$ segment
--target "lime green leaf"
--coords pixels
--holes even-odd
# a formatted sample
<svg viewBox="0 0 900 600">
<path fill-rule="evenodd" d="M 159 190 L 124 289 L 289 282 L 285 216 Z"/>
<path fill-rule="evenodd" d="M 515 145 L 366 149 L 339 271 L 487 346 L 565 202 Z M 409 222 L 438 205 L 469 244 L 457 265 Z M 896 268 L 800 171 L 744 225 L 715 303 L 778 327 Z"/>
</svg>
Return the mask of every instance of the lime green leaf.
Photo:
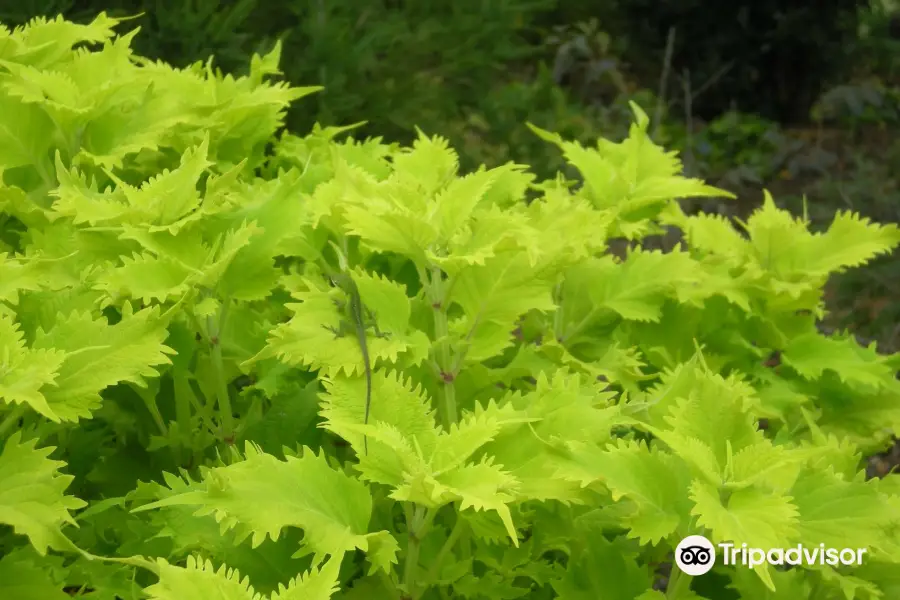
<svg viewBox="0 0 900 600">
<path fill-rule="evenodd" d="M 302 302 L 286 305 L 293 315 L 289 321 L 278 326 L 271 331 L 267 346 L 251 362 L 273 356 L 290 365 L 304 365 L 314 369 L 322 369 L 324 374 L 333 375 L 342 372 L 349 374 L 362 374 L 364 367 L 358 341 L 355 335 L 337 336 L 329 327 L 340 330 L 340 323 L 348 317 L 335 304 L 335 300 L 346 301 L 339 289 L 325 289 L 324 283 L 305 280 L 309 291 L 296 291 L 291 295 Z M 423 360 L 431 344 L 421 331 L 410 328 L 411 304 L 403 286 L 380 277 L 375 277 L 355 271 L 352 276 L 357 284 L 363 304 L 373 315 L 380 331 L 388 337 L 369 335 L 367 345 L 373 367 L 381 361 L 396 362 L 402 354 L 404 359 L 416 364 Z"/>
<path fill-rule="evenodd" d="M 22 262 L 10 259 L 4 254 L 0 254 L 0 301 L 8 302 L 14 305 L 18 302 L 19 293 L 26 291 L 35 291 L 40 289 L 41 274 L 38 267 L 39 263 L 35 261 Z"/>
<path fill-rule="evenodd" d="M 285 581 L 286 577 L 297 573 L 304 565 L 303 559 L 292 557 L 296 549 L 296 536 L 281 536 L 278 541 L 265 540 L 261 545 L 254 547 L 246 540 L 242 541 L 233 529 L 224 533 L 213 515 L 197 516 L 195 507 L 190 505 L 174 505 L 137 516 L 145 520 L 147 530 L 143 537 L 152 538 L 154 542 L 167 541 L 171 549 L 169 556 L 175 557 L 198 553 L 218 563 L 222 562 L 250 577 L 258 588 L 275 589 L 277 583 Z M 130 496 L 136 504 L 151 499 L 163 499 L 190 491 L 190 484 L 171 474 L 163 473 L 166 488 L 159 484 L 140 484 Z M 147 548 L 146 542 L 142 542 L 137 548 Z"/>
<path fill-rule="evenodd" d="M 555 306 L 551 295 L 553 282 L 549 279 L 541 278 L 526 256 L 521 251 L 511 251 L 498 254 L 481 265 L 465 268 L 455 278 L 449 301 L 458 304 L 464 311 L 474 329 L 481 321 L 490 321 L 509 327 L 511 331 L 517 319 L 530 310 L 552 310 Z"/>
<path fill-rule="evenodd" d="M 583 540 L 584 551 L 569 561 L 565 575 L 562 579 L 552 582 L 553 588 L 558 595 L 559 600 L 633 600 L 650 589 L 653 583 L 649 571 L 637 563 L 635 553 L 628 543 L 622 537 L 609 542 L 599 529 L 586 532 Z"/>
<path fill-rule="evenodd" d="M 857 577 L 861 580 L 868 582 L 873 582 L 876 587 L 882 592 L 884 598 L 893 598 L 900 597 L 900 570 L 897 569 L 897 563 L 892 561 L 875 561 L 869 560 L 854 571 Z"/>
<path fill-rule="evenodd" d="M 837 339 L 825 337 L 816 333 L 809 333 L 792 338 L 782 354 L 782 360 L 806 379 L 819 379 L 827 369 L 833 371 L 845 382 L 860 384 L 878 388 L 894 381 L 894 371 L 887 363 L 885 357 L 876 353 L 875 348 L 863 348 L 852 338 Z"/>
<path fill-rule="evenodd" d="M 550 194 L 530 203 L 526 213 L 530 226 L 537 238 L 537 245 L 543 255 L 552 257 L 563 256 L 567 253 L 571 253 L 572 257 L 578 259 L 586 258 L 606 249 L 608 239 L 605 233 L 609 228 L 613 218 L 609 212 L 596 210 L 584 199 L 570 195 L 567 190 L 562 193 Z M 504 211 L 511 217 L 510 211 Z"/>
<path fill-rule="evenodd" d="M 513 244 L 525 250 L 531 258 L 541 255 L 545 260 L 552 255 L 553 246 L 541 246 L 537 231 L 532 228 L 524 214 L 519 214 L 508 209 L 492 206 L 479 209 L 466 224 L 445 241 L 430 245 L 425 254 L 428 260 L 437 265 L 449 276 L 453 277 L 473 266 L 482 266 L 493 257 L 504 254 L 504 249 Z"/>
<path fill-rule="evenodd" d="M 325 378 L 326 393 L 322 398 L 321 416 L 326 420 L 322 426 L 347 440 L 357 450 L 360 461 L 358 468 L 366 479 L 386 485 L 398 486 L 402 484 L 405 473 L 423 467 L 422 463 L 436 452 L 440 433 L 436 426 L 430 400 L 421 389 L 411 389 L 395 374 L 386 375 L 382 370 L 372 373 L 372 399 L 369 426 L 364 429 L 366 382 L 364 378 Z M 368 429 L 368 452 L 363 453 L 363 436 Z M 384 431 L 376 433 L 372 429 Z"/>
<path fill-rule="evenodd" d="M 797 539 L 799 510 L 792 502 L 790 497 L 766 493 L 758 489 L 748 488 L 724 494 L 724 499 L 712 486 L 696 481 L 690 488 L 691 499 L 696 503 L 693 512 L 698 518 L 699 524 L 710 529 L 719 541 L 736 541 L 767 550 L 771 548 L 788 546 L 793 540 Z"/>
<path fill-rule="evenodd" d="M 747 221 L 746 228 L 750 237 L 751 257 L 756 265 L 775 276 L 785 284 L 805 282 L 815 282 L 817 286 L 831 273 L 841 271 L 847 267 L 860 265 L 900 244 L 900 230 L 896 225 L 876 226 L 866 219 L 847 212 L 838 213 L 827 233 L 815 234 L 808 232 L 807 223 L 776 207 L 771 195 L 766 191 L 763 207 L 756 211 Z M 791 239 L 792 243 L 787 245 L 782 242 L 786 239 Z"/>
<path fill-rule="evenodd" d="M 59 417 L 50 406 L 41 391 L 43 387 L 53 385 L 65 359 L 65 351 L 54 349 L 32 349 L 27 347 L 22 333 L 17 325 L 7 315 L 0 315 L 0 399 L 8 403 L 23 403 L 50 420 L 59 421 Z"/>
<path fill-rule="evenodd" d="M 48 154 L 53 142 L 53 122 L 39 107 L 26 104 L 0 93 L 0 112 L 3 116 L 0 126 L 0 170 L 6 170 L 24 166 L 37 165 L 46 169 L 49 165 Z"/>
<path fill-rule="evenodd" d="M 559 474 L 568 477 L 576 477 L 583 486 L 598 480 L 611 491 L 613 502 L 625 497 L 634 503 L 634 511 L 625 518 L 625 523 L 630 530 L 628 536 L 639 539 L 642 544 L 655 544 L 672 534 L 683 524 L 689 520 L 691 506 L 685 493 L 691 482 L 690 472 L 681 460 L 669 454 L 650 450 L 641 443 L 620 441 L 617 445 L 604 449 L 573 443 L 569 444 L 574 464 L 571 468 L 562 467 Z"/>
<path fill-rule="evenodd" d="M 519 542 L 509 506 L 515 500 L 518 483 L 517 479 L 504 470 L 501 465 L 495 465 L 493 459 L 484 459 L 481 463 L 464 465 L 450 471 L 436 479 L 429 476 L 419 477 L 411 476 L 406 484 L 399 487 L 393 495 L 397 500 L 405 500 L 432 506 L 445 504 L 458 499 L 460 505 L 460 510 L 493 511 L 499 516 L 513 544 L 517 547 Z"/>
<path fill-rule="evenodd" d="M 808 245 L 807 252 L 808 260 L 806 268 L 815 273 L 831 273 L 864 264 L 879 255 L 887 253 L 900 244 L 900 229 L 896 224 L 876 225 L 869 219 L 850 212 L 842 211 L 836 214 L 828 230 L 823 234 L 814 236 Z"/>
<path fill-rule="evenodd" d="M 695 455 L 692 448 L 706 457 L 698 463 L 715 469 L 722 476 L 726 475 L 725 469 L 734 453 L 766 441 L 763 433 L 758 430 L 753 418 L 748 414 L 747 409 L 751 405 L 748 387 L 735 377 L 726 379 L 717 374 L 709 373 L 695 363 L 684 367 L 684 376 L 672 378 L 672 387 L 661 401 L 669 402 L 669 414 L 663 418 L 668 428 L 651 430 L 670 447 L 681 446 L 688 453 L 682 457 Z M 692 381 L 694 389 L 681 387 Z"/>
<path fill-rule="evenodd" d="M 210 561 L 201 561 L 190 555 L 184 568 L 171 565 L 163 559 L 158 559 L 159 581 L 145 589 L 151 600 L 183 600 L 189 598 L 202 598 L 206 600 L 260 600 L 260 596 L 254 591 L 247 578 L 242 578 L 238 572 L 222 564 L 217 570 Z"/>
<path fill-rule="evenodd" d="M 129 209 L 120 190 L 111 186 L 99 191 L 96 181 L 74 168 L 66 168 L 57 152 L 56 159 L 56 172 L 59 185 L 49 193 L 56 198 L 53 207 L 54 212 L 70 217 L 76 225 L 87 223 L 92 225 L 121 222 L 129 214 Z"/>
<path fill-rule="evenodd" d="M 731 581 L 729 587 L 737 592 L 741 598 L 765 600 L 806 600 L 812 597 L 812 583 L 802 570 L 784 571 L 772 570 L 771 577 L 775 587 L 774 591 L 766 587 L 760 578 L 756 576 L 752 570 L 744 568 L 736 568 L 730 573 Z"/>
<path fill-rule="evenodd" d="M 393 487 L 392 497 L 434 508 L 459 500 L 462 509 L 470 508 L 494 511 L 500 516 L 514 544 L 517 540 L 508 505 L 515 497 L 517 479 L 486 457 L 476 464 L 466 462 L 498 432 L 501 424 L 491 415 L 474 416 L 447 432 L 439 431 L 435 423 L 429 400 L 419 389 L 412 389 L 397 377 L 374 373 L 372 383 L 372 403 L 369 425 L 364 425 L 366 381 L 362 378 L 335 378 L 326 380 L 327 391 L 321 413 L 325 420 L 324 427 L 348 440 L 357 452 L 359 460 L 357 467 L 365 479 Z"/>
<path fill-rule="evenodd" d="M 46 554 L 48 547 L 59 550 L 71 550 L 71 545 L 61 532 L 61 528 L 68 524 L 75 524 L 69 512 L 86 506 L 85 502 L 75 497 L 63 494 L 74 478 L 70 475 L 61 475 L 58 470 L 66 463 L 47 459 L 55 447 L 36 448 L 36 440 L 21 441 L 21 434 L 17 431 L 6 441 L 0 459 L 0 522 L 12 526 L 16 533 L 27 536 L 36 550 L 42 555 Z"/>
<path fill-rule="evenodd" d="M 673 295 L 677 285 L 690 284 L 698 280 L 696 273 L 698 269 L 687 253 L 675 252 L 664 254 L 657 251 L 636 251 L 629 254 L 628 258 L 620 264 L 604 261 L 595 263 L 597 268 L 592 275 L 595 279 L 589 293 L 595 304 L 611 309 L 626 319 L 641 321 L 658 321 L 661 316 L 661 308 L 666 297 Z"/>
<path fill-rule="evenodd" d="M 144 253 L 130 257 L 121 257 L 122 264 L 116 268 L 108 270 L 97 278 L 98 288 L 105 291 L 114 298 L 126 294 L 131 298 L 147 303 L 156 300 L 164 302 L 178 298 L 190 289 L 189 283 L 193 272 L 177 261 L 164 257 L 156 257 L 148 253 Z"/>
<path fill-rule="evenodd" d="M 799 250 L 810 237 L 806 224 L 800 219 L 793 216 L 789 212 L 778 209 L 769 193 L 765 192 L 764 205 L 753 213 L 747 222 L 746 229 L 751 241 L 752 254 L 757 264 L 767 271 L 786 277 L 792 275 L 802 259 Z M 797 240 L 790 245 L 783 244 L 785 239 Z"/>
<path fill-rule="evenodd" d="M 738 231 L 727 217 L 715 214 L 699 214 L 690 216 L 686 221 L 685 236 L 690 248 L 736 259 L 742 258 L 750 249 L 750 244 Z"/>
<path fill-rule="evenodd" d="M 308 453 L 301 457 L 289 457 L 283 461 L 264 453 L 248 442 L 245 459 L 227 466 L 204 469 L 203 483 L 191 483 L 189 491 L 168 497 L 140 508 L 144 510 L 168 506 L 187 505 L 199 506 L 198 515 L 213 514 L 225 529 L 235 529 L 239 539 L 251 536 L 253 545 L 258 546 L 267 537 L 277 540 L 282 530 L 287 527 L 297 527 L 304 530 L 304 545 L 319 556 L 327 555 L 338 556 L 358 548 L 366 552 L 369 546 L 368 526 L 372 510 L 372 499 L 365 485 L 341 472 L 331 469 L 324 458 Z"/>
<path fill-rule="evenodd" d="M 193 556 L 189 556 L 185 568 L 172 565 L 163 559 L 158 559 L 159 581 L 145 589 L 151 600 L 183 600 L 190 598 L 209 600 L 263 600 L 267 597 L 255 592 L 248 578 L 244 577 L 236 570 L 223 565 L 216 569 L 211 561 L 203 561 Z M 315 568 L 291 581 L 287 586 L 280 585 L 278 591 L 268 597 L 268 600 L 329 600 L 337 589 L 339 569 L 341 561 L 338 557 L 330 559 L 322 568 Z"/>
<path fill-rule="evenodd" d="M 425 195 L 429 196 L 436 193 L 449 183 L 456 174 L 459 164 L 458 156 L 454 150 L 449 147 L 446 139 L 438 136 L 429 138 L 422 131 L 417 130 L 419 135 L 409 150 L 393 157 L 394 171 L 394 176 L 403 180 L 417 185 Z"/>
<path fill-rule="evenodd" d="M 320 568 L 314 568 L 309 572 L 296 578 L 286 588 L 282 587 L 278 592 L 270 596 L 270 600 L 329 600 L 338 588 L 338 576 L 341 562 L 339 556 L 331 559 Z"/>
<path fill-rule="evenodd" d="M 64 352 L 65 356 L 53 386 L 46 386 L 41 390 L 54 413 L 62 420 L 72 421 L 89 416 L 101 403 L 100 391 L 121 382 L 130 382 L 143 387 L 146 379 L 158 377 L 157 367 L 171 363 L 167 355 L 175 352 L 163 344 L 168 335 L 164 321 L 159 320 L 159 309 L 148 309 L 133 314 L 127 304 L 119 323 L 110 326 L 104 318 L 95 319 L 88 314 L 77 313 L 58 319 L 54 327 L 48 332 L 41 330 L 37 332 L 33 346 L 35 350 Z"/>
<path fill-rule="evenodd" d="M 120 256 L 121 265 L 106 270 L 98 277 L 97 286 L 112 295 L 127 295 L 133 298 L 171 299 L 182 295 L 185 291 L 199 286 L 215 289 L 225 282 L 234 299 L 257 299 L 268 294 L 276 281 L 269 273 L 248 277 L 250 293 L 235 280 L 234 273 L 226 280 L 233 264 L 252 243 L 261 236 L 264 231 L 252 222 L 242 222 L 217 237 L 212 245 L 205 243 L 200 236 L 189 233 L 175 235 L 167 231 L 151 230 L 125 226 L 122 238 L 136 241 L 150 252 L 129 258 Z M 261 271 L 272 270 L 271 260 L 257 256 L 259 261 L 244 261 L 242 266 L 249 266 L 248 262 Z M 260 295 L 257 283 L 261 278 L 264 282 L 264 289 Z"/>
<path fill-rule="evenodd" d="M 10 49 L 4 46 L 1 57 L 40 66 L 48 66 L 71 54 L 73 47 L 80 42 L 104 42 L 113 36 L 113 27 L 122 20 L 106 16 L 106 12 L 102 12 L 89 23 L 84 24 L 68 21 L 61 14 L 53 19 L 37 17 L 29 22 L 27 26 L 16 31 L 11 37 L 18 44 L 12 44 Z"/>
<path fill-rule="evenodd" d="M 496 175 L 495 170 L 488 170 L 469 174 L 459 178 L 452 179 L 447 187 L 440 191 L 434 199 L 433 220 L 436 229 L 442 239 L 448 239 L 454 236 L 461 227 L 472 217 L 474 212 L 494 183 Z"/>
<path fill-rule="evenodd" d="M 668 393 L 676 398 L 674 405 L 669 404 L 669 414 L 662 419 L 668 426 L 645 423 L 638 425 L 651 432 L 699 476 L 692 485 L 692 498 L 697 505 L 693 512 L 701 516 L 699 520 L 718 534 L 723 530 L 733 533 L 744 526 L 733 513 L 746 510 L 755 502 L 773 511 L 773 521 L 780 525 L 779 531 L 790 538 L 789 523 L 778 521 L 778 509 L 787 522 L 797 513 L 787 494 L 811 454 L 804 451 L 776 447 L 756 428 L 754 420 L 747 414 L 750 398 L 744 384 L 735 378 L 727 380 L 699 369 L 695 362 L 691 367 L 681 369 L 665 379 L 669 382 Z M 758 536 L 762 530 L 756 529 L 755 520 L 763 518 L 751 511 L 746 518 Z M 661 422 L 654 404 L 649 411 L 651 423 Z M 724 539 L 746 540 L 740 535 L 730 538 L 723 532 Z M 775 543 L 761 537 L 759 548 L 764 543 Z"/>
<path fill-rule="evenodd" d="M 71 600 L 71 596 L 63 591 L 65 581 L 45 565 L 21 550 L 9 553 L 0 559 L 0 597 L 12 600 Z"/>
<path fill-rule="evenodd" d="M 819 574 L 821 581 L 819 588 L 824 592 L 831 591 L 835 595 L 840 594 L 845 598 L 864 600 L 882 600 L 891 597 L 871 581 L 867 581 L 852 574 L 841 572 L 832 567 L 816 565 L 810 569 Z"/>
<path fill-rule="evenodd" d="M 479 416 L 484 413 L 503 425 L 501 431 L 484 449 L 486 454 L 493 457 L 518 480 L 517 497 L 524 500 L 558 500 L 564 502 L 586 502 L 585 494 L 578 484 L 581 480 L 573 471 L 572 463 L 565 461 L 565 442 L 590 446 L 610 440 L 611 428 L 622 421 L 619 409 L 602 405 L 612 394 L 602 392 L 600 386 L 578 375 L 559 370 L 550 377 L 542 373 L 538 375 L 534 391 L 527 394 L 509 394 L 499 403 L 477 408 L 474 414 Z"/>
<path fill-rule="evenodd" d="M 728 541 L 739 545 L 745 543 L 749 546 L 767 551 L 773 548 L 785 548 L 798 538 L 798 510 L 789 496 L 766 492 L 757 488 L 746 488 L 727 493 L 724 499 L 717 489 L 707 483 L 697 481 L 690 487 L 690 495 L 695 504 L 693 511 L 699 525 L 712 531 L 715 543 Z M 774 589 L 769 566 L 764 564 L 754 569 L 769 589 Z"/>
<path fill-rule="evenodd" d="M 865 482 L 858 477 L 854 480 L 846 480 L 828 471 L 808 471 L 800 477 L 790 492 L 799 511 L 797 526 L 798 534 L 808 547 L 824 543 L 826 547 L 841 548 L 868 548 L 870 553 L 889 551 L 890 543 L 886 536 L 890 525 L 896 525 L 897 518 L 886 498 L 880 494 L 876 481 Z"/>
<path fill-rule="evenodd" d="M 885 387 L 874 392 L 845 385 L 835 381 L 828 381 L 830 373 L 826 372 L 821 384 L 812 388 L 820 415 L 815 423 L 825 431 L 846 438 L 868 452 L 879 452 L 888 439 L 891 431 L 900 431 L 900 405 L 896 402 L 900 391 L 900 382 L 892 382 Z"/>
<path fill-rule="evenodd" d="M 188 214 L 199 206 L 201 199 L 197 186 L 201 177 L 212 163 L 208 160 L 209 138 L 205 138 L 199 147 L 188 151 L 182 156 L 180 166 L 172 171 L 165 170 L 137 188 L 113 177 L 131 209 L 131 215 L 142 217 L 142 222 L 160 226 L 170 225 Z"/>
</svg>

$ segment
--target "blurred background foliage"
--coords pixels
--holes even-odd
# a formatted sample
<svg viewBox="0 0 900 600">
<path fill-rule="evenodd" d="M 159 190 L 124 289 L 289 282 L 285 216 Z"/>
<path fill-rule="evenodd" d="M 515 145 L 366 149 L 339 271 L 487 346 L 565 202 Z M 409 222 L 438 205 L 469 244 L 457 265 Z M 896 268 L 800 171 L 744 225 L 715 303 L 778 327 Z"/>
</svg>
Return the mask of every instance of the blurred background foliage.
<svg viewBox="0 0 900 600">
<path fill-rule="evenodd" d="M 324 85 L 324 91 L 297 104 L 288 117 L 289 127 L 300 134 L 318 123 L 333 125 L 368 121 L 357 133 L 406 143 L 415 135 L 415 128 L 447 137 L 459 151 L 464 168 L 515 161 L 530 164 L 540 176 L 549 177 L 564 166 L 558 152 L 526 129 L 526 121 L 589 144 L 599 137 L 620 138 L 631 122 L 628 100 L 635 100 L 653 117 L 656 141 L 682 152 L 686 171 L 739 194 L 738 201 L 686 205 L 743 217 L 759 204 L 763 188 L 770 189 L 780 204 L 807 213 L 818 227 L 829 221 L 837 209 L 853 209 L 875 220 L 897 222 L 900 204 L 900 0 L 732 0 L 306 0 L 19 0 L 0 4 L 0 22 L 13 27 L 39 15 L 85 21 L 102 10 L 114 16 L 133 16 L 132 25 L 142 27 L 134 48 L 142 54 L 181 66 L 213 56 L 220 69 L 238 74 L 246 69 L 251 55 L 283 42 L 283 76 L 296 85 Z M 828 328 L 847 327 L 886 350 L 900 350 L 900 258 L 889 258 L 831 284 L 828 300 L 834 313 Z"/>
</svg>

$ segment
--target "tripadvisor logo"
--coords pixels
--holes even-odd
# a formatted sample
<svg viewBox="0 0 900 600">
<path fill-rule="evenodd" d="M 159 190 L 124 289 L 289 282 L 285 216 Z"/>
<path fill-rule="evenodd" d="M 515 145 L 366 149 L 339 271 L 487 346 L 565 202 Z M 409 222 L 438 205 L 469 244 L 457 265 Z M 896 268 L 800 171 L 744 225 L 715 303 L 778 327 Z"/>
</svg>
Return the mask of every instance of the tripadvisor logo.
<svg viewBox="0 0 900 600">
<path fill-rule="evenodd" d="M 722 565 L 739 565 L 751 568 L 764 564 L 777 565 L 804 565 L 808 566 L 823 565 L 835 566 L 842 565 L 861 565 L 866 548 L 830 548 L 823 544 L 813 547 L 806 547 L 801 544 L 788 548 L 772 548 L 767 550 L 750 547 L 746 543 L 739 545 L 729 542 L 716 545 L 722 553 Z M 716 563 L 716 547 L 705 536 L 694 535 L 684 538 L 675 549 L 675 562 L 679 569 L 689 575 L 695 576 L 702 575 L 710 571 Z"/>
<path fill-rule="evenodd" d="M 738 565 L 753 567 L 767 563 L 771 565 L 804 565 L 808 566 L 823 565 L 835 566 L 842 565 L 861 565 L 863 556 L 868 550 L 864 548 L 833 548 L 820 544 L 815 547 L 807 547 L 800 544 L 790 548 L 772 548 L 767 551 L 762 549 L 749 547 L 746 543 L 738 546 L 732 543 L 722 543 L 717 545 L 723 552 L 723 563 L 727 565 Z"/>
<path fill-rule="evenodd" d="M 675 563 L 685 573 L 692 576 L 703 575 L 712 569 L 716 561 L 715 547 L 705 536 L 693 535 L 685 538 L 677 545 L 675 552 Z"/>
</svg>

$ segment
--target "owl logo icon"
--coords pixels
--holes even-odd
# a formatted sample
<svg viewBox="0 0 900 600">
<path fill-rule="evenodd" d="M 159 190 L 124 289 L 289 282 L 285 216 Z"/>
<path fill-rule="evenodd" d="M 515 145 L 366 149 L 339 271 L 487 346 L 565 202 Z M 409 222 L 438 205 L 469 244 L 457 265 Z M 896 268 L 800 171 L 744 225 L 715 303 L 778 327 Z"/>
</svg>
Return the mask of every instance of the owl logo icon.
<svg viewBox="0 0 900 600">
<path fill-rule="evenodd" d="M 675 550 L 675 563 L 682 572 L 692 576 L 702 575 L 710 571 L 715 564 L 716 556 L 714 546 L 705 536 L 693 535 L 685 538 L 679 543 Z"/>
</svg>

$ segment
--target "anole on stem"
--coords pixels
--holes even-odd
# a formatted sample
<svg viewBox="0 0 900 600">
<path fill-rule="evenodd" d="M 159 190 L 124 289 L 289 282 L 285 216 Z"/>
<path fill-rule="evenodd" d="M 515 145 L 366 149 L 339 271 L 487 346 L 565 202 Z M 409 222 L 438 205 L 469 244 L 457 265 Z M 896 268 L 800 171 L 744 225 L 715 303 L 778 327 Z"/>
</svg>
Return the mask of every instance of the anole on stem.
<svg viewBox="0 0 900 600">
<path fill-rule="evenodd" d="M 335 273 L 328 269 L 328 275 L 334 285 L 344 291 L 348 298 L 348 307 L 349 325 L 354 330 L 362 356 L 366 382 L 366 390 L 364 424 L 368 424 L 370 411 L 372 388 L 372 371 L 367 339 L 367 326 L 365 317 L 368 312 L 362 301 L 358 287 L 347 269 L 346 262 L 342 254 L 338 253 L 343 271 Z M 336 337 L 342 337 L 345 333 L 346 322 L 342 322 L 340 329 L 325 325 L 325 328 L 335 333 Z M 387 333 L 380 332 L 375 323 L 374 328 L 376 337 L 388 337 Z M 364 453 L 367 453 L 367 439 L 364 435 Z"/>
</svg>

